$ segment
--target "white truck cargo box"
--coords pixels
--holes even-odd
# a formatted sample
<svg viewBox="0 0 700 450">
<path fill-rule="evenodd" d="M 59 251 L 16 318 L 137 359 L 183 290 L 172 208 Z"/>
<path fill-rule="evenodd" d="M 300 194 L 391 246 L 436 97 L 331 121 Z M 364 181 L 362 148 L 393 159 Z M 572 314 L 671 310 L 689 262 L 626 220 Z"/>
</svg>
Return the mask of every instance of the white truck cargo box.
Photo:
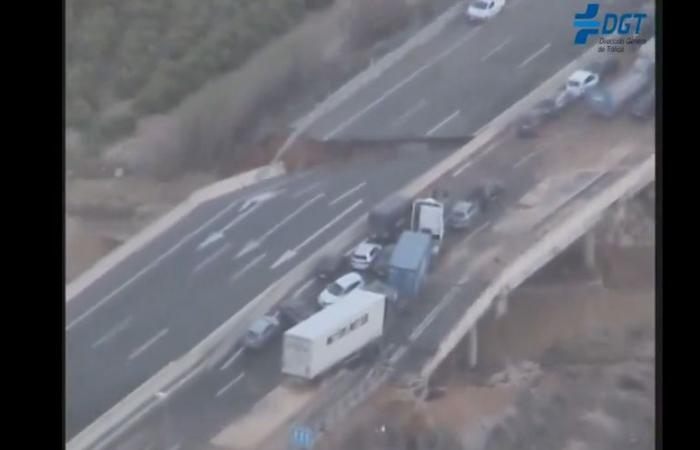
<svg viewBox="0 0 700 450">
<path fill-rule="evenodd" d="M 282 373 L 310 380 L 315 378 L 330 368 L 381 337 L 383 332 L 385 309 L 385 295 L 358 289 L 336 303 L 322 310 L 285 332 L 283 340 Z"/>
</svg>

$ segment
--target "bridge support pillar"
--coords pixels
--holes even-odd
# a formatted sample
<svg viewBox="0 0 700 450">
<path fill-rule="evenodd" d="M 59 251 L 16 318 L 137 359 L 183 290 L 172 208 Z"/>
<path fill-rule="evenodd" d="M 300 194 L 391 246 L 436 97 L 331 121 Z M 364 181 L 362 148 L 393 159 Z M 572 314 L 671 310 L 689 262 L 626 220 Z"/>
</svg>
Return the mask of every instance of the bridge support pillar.
<svg viewBox="0 0 700 450">
<path fill-rule="evenodd" d="M 475 368 L 478 362 L 478 342 L 477 325 L 475 324 L 469 332 L 469 364 L 470 368 Z"/>
<path fill-rule="evenodd" d="M 507 313 L 508 309 L 508 296 L 506 293 L 502 293 L 497 296 L 495 307 L 495 318 L 498 319 L 502 317 Z"/>
<path fill-rule="evenodd" d="M 584 237 L 583 247 L 583 253 L 584 263 L 586 267 L 591 270 L 596 270 L 596 238 L 595 233 L 591 231 L 587 233 Z"/>
</svg>

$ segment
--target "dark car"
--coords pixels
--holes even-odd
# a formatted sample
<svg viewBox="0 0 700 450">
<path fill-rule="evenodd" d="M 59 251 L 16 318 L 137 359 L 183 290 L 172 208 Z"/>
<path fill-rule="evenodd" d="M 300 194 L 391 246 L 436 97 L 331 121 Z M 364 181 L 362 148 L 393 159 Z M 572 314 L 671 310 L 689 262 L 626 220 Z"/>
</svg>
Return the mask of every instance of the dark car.
<svg viewBox="0 0 700 450">
<path fill-rule="evenodd" d="M 382 248 L 381 252 L 373 262 L 371 268 L 372 272 L 378 277 L 383 279 L 387 277 L 389 269 L 389 264 L 395 245 L 389 245 Z"/>
<path fill-rule="evenodd" d="M 341 256 L 333 256 L 329 255 L 321 258 L 317 264 L 314 271 L 314 276 L 318 279 L 325 281 L 337 278 L 338 275 L 345 269 L 346 259 Z"/>
<path fill-rule="evenodd" d="M 285 329 L 293 326 L 305 320 L 310 317 L 318 311 L 318 309 L 313 301 L 307 300 L 300 298 L 294 298 L 284 302 L 284 303 L 280 308 L 280 318 Z"/>
<path fill-rule="evenodd" d="M 505 191 L 503 187 L 500 183 L 492 182 L 486 184 L 481 187 L 481 210 L 487 210 L 494 204 L 501 200 Z"/>
<path fill-rule="evenodd" d="M 651 87 L 636 100 L 635 100 L 630 109 L 631 116 L 637 119 L 644 120 L 651 118 L 654 114 L 655 110 L 655 91 L 654 87 Z"/>
<path fill-rule="evenodd" d="M 597 73 L 601 79 L 605 78 L 612 75 L 618 71 L 619 67 L 619 58 L 609 57 L 607 58 L 598 60 L 591 63 L 587 70 L 594 73 Z"/>
<path fill-rule="evenodd" d="M 517 127 L 517 133 L 519 137 L 528 138 L 533 137 L 537 135 L 537 129 L 543 125 L 545 121 L 545 117 L 541 114 L 535 111 L 531 111 L 523 116 L 519 121 Z"/>
<path fill-rule="evenodd" d="M 486 211 L 501 199 L 504 193 L 504 189 L 502 185 L 495 181 L 489 181 L 471 190 L 464 196 L 467 201 L 475 202 L 478 204 L 481 211 Z"/>
</svg>

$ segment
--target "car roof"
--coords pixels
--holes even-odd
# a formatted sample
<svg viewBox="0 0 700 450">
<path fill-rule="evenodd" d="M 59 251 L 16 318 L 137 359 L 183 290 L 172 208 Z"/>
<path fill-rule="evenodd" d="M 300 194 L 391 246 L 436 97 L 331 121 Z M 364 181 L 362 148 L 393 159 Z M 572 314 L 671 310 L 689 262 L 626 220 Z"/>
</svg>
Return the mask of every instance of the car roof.
<svg viewBox="0 0 700 450">
<path fill-rule="evenodd" d="M 368 255 L 371 251 L 372 249 L 381 247 L 381 246 L 375 243 L 367 242 L 362 242 L 362 243 L 358 245 L 354 252 L 355 254 L 362 255 Z"/>
<path fill-rule="evenodd" d="M 335 283 L 336 283 L 343 287 L 346 287 L 353 283 L 362 279 L 360 275 L 355 272 L 350 272 L 336 279 Z"/>
<path fill-rule="evenodd" d="M 269 317 L 263 316 L 252 323 L 250 327 L 249 326 L 249 331 L 255 332 L 257 334 L 264 332 L 264 330 L 270 326 L 272 322 L 271 321 Z"/>
<path fill-rule="evenodd" d="M 577 70 L 569 77 L 569 81 L 576 81 L 580 82 L 584 81 L 586 77 L 593 74 L 592 72 L 585 70 Z"/>
<path fill-rule="evenodd" d="M 467 200 L 462 200 L 454 203 L 453 208 L 453 210 L 465 211 L 467 210 L 475 204 L 475 202 Z"/>
</svg>

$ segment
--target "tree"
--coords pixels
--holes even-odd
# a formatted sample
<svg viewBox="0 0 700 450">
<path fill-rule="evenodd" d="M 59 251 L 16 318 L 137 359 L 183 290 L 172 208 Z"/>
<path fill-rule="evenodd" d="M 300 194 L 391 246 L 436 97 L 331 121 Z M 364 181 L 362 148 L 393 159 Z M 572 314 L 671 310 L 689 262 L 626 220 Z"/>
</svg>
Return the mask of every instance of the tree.
<svg viewBox="0 0 700 450">
<path fill-rule="evenodd" d="M 81 97 L 75 97 L 68 100 L 66 106 L 66 125 L 81 129 L 86 127 L 92 119 L 94 112 L 94 110 L 90 103 Z"/>
</svg>

